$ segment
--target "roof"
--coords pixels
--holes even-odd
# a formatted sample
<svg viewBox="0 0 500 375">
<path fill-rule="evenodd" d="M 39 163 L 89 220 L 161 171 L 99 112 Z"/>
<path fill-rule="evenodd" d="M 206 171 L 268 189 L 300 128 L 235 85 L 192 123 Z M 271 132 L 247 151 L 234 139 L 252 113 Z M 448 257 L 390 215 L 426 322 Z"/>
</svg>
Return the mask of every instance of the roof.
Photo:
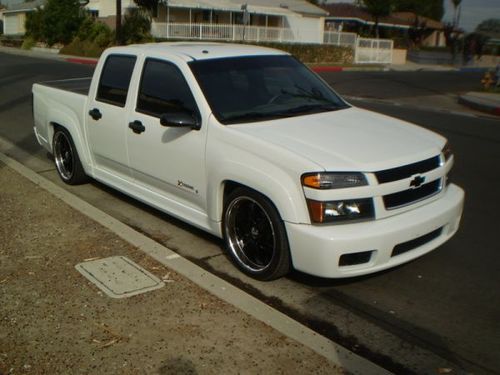
<svg viewBox="0 0 500 375">
<path fill-rule="evenodd" d="M 241 11 L 242 4 L 247 4 L 247 8 L 250 13 L 274 14 L 288 14 L 291 12 L 307 15 L 324 16 L 328 13 L 323 9 L 305 0 L 169 0 L 169 6 L 176 7 L 225 10 L 228 11 Z"/>
<path fill-rule="evenodd" d="M 4 13 L 10 13 L 21 12 L 32 11 L 39 7 L 44 5 L 46 2 L 46 0 L 36 0 L 32 1 L 15 4 L 9 5 L 5 11 L 4 9 Z"/>
<path fill-rule="evenodd" d="M 363 8 L 354 4 L 346 3 L 337 3 L 335 4 L 327 4 L 321 7 L 330 13 L 327 19 L 341 20 L 342 19 L 359 21 L 357 22 L 373 25 L 375 21 L 374 17 Z M 417 14 L 410 12 L 395 12 L 390 15 L 385 17 L 380 17 L 379 22 L 379 26 L 384 26 L 405 28 L 409 28 L 415 25 Z M 444 25 L 440 22 L 423 16 L 418 16 L 418 20 L 420 24 L 425 23 L 426 27 L 434 29 L 443 29 Z"/>
<path fill-rule="evenodd" d="M 251 45 L 222 43 L 178 42 L 152 43 L 132 45 L 123 47 L 117 47 L 109 48 L 110 52 L 119 52 L 128 51 L 137 53 L 162 54 L 176 55 L 186 61 L 199 60 L 245 56 L 272 55 L 287 55 L 287 53 L 279 50 L 263 47 Z"/>
</svg>

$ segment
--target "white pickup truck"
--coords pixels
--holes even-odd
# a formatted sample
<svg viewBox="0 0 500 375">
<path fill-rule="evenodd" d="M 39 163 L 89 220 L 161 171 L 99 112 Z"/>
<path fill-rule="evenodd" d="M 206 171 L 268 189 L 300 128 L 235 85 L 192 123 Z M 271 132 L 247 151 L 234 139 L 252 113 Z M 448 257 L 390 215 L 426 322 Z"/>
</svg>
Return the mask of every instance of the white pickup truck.
<svg viewBox="0 0 500 375">
<path fill-rule="evenodd" d="M 449 239 L 458 230 L 465 192 L 447 179 L 454 159 L 445 137 L 402 121 L 354 107 L 343 100 L 320 78 L 290 55 L 280 51 L 252 46 L 211 43 L 160 43 L 111 48 L 101 56 L 92 78 L 48 82 L 34 85 L 34 129 L 38 142 L 53 154 L 59 175 L 67 184 L 79 184 L 91 177 L 225 240 L 228 255 L 244 273 L 260 280 L 271 280 L 287 274 L 292 268 L 321 277 L 335 278 L 356 276 L 383 270 L 412 260 L 434 249 Z"/>
</svg>

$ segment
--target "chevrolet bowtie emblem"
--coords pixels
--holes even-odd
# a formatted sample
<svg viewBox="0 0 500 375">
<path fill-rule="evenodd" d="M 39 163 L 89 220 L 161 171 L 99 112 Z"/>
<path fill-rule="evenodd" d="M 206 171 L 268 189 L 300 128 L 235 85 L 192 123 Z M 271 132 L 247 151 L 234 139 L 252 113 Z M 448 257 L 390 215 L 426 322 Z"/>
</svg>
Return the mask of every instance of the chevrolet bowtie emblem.
<svg viewBox="0 0 500 375">
<path fill-rule="evenodd" d="M 423 176 L 416 176 L 410 183 L 410 187 L 417 188 L 421 186 L 425 181 L 425 177 Z"/>
</svg>

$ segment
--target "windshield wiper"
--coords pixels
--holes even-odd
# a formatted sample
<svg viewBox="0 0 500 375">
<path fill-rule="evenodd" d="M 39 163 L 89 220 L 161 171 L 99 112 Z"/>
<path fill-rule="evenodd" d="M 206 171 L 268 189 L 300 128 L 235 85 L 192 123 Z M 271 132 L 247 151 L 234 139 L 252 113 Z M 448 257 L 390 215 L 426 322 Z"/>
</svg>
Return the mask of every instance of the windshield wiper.
<svg viewBox="0 0 500 375">
<path fill-rule="evenodd" d="M 301 114 L 311 113 L 324 112 L 335 111 L 347 108 L 349 107 L 346 105 L 341 106 L 336 104 L 331 103 L 329 104 L 322 104 L 320 105 L 316 104 L 302 105 L 297 107 L 291 108 L 280 113 L 285 114 L 294 114 L 292 115 Z"/>
<path fill-rule="evenodd" d="M 269 113 L 253 111 L 251 112 L 250 112 L 229 116 L 223 118 L 223 123 L 233 123 L 242 120 L 251 121 L 249 122 L 265 119 L 273 118 L 282 116 L 282 114 L 273 112 Z"/>
</svg>

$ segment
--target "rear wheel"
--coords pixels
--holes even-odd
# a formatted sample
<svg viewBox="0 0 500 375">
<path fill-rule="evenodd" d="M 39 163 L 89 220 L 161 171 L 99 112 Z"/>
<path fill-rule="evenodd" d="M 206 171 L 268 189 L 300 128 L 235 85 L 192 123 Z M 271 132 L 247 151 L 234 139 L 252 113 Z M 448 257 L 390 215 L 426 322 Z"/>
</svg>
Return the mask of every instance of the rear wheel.
<svg viewBox="0 0 500 375">
<path fill-rule="evenodd" d="M 264 196 L 252 190 L 244 188 L 237 188 L 226 198 L 224 213 L 223 228 L 227 251 L 234 263 L 246 274 L 258 280 L 271 280 L 279 278 L 287 274 L 291 268 L 289 247 L 285 228 L 280 216 L 273 204 Z"/>
<path fill-rule="evenodd" d="M 81 164 L 79 157 L 72 139 L 69 133 L 64 128 L 56 128 L 53 139 L 53 147 L 54 159 L 57 171 L 61 179 L 66 183 L 70 185 L 76 185 L 84 183 L 88 181 L 88 177 L 85 172 Z"/>
</svg>

